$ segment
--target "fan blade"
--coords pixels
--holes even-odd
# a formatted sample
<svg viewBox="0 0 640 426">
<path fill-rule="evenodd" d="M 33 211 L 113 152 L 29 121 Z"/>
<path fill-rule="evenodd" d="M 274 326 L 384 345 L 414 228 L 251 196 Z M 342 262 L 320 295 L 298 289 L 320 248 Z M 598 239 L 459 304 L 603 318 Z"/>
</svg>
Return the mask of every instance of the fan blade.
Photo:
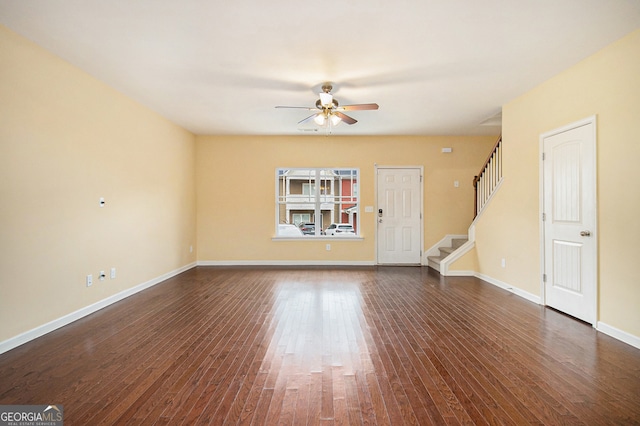
<svg viewBox="0 0 640 426">
<path fill-rule="evenodd" d="M 343 122 L 344 122 L 350 125 L 354 124 L 358 121 L 351 117 L 341 112 L 337 111 L 335 111 L 334 114 L 341 118 Z"/>
<path fill-rule="evenodd" d="M 346 111 L 363 110 L 375 110 L 379 109 L 379 108 L 378 104 L 374 103 L 369 103 L 365 104 L 361 104 L 347 105 L 341 106 L 337 109 Z"/>
<path fill-rule="evenodd" d="M 314 107 L 290 106 L 275 106 L 275 108 L 282 108 L 297 109 L 314 110 L 318 109 Z"/>
<path fill-rule="evenodd" d="M 315 113 L 317 114 L 313 114 L 300 121 L 297 123 L 298 125 L 303 124 L 313 119 L 321 113 Z"/>
</svg>

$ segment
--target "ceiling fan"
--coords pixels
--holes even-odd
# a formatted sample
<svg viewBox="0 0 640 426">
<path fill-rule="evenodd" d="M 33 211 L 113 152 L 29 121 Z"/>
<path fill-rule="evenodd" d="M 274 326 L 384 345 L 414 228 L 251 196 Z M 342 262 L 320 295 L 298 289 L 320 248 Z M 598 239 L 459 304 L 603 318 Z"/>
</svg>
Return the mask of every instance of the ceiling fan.
<svg viewBox="0 0 640 426">
<path fill-rule="evenodd" d="M 341 122 L 344 122 L 350 125 L 354 124 L 358 121 L 342 112 L 345 111 L 368 110 L 376 110 L 380 107 L 375 103 L 357 104 L 340 106 L 338 102 L 331 93 L 332 87 L 331 83 L 326 83 L 322 85 L 322 91 L 319 95 L 319 99 L 315 102 L 315 107 L 276 106 L 276 108 L 289 108 L 304 109 L 312 111 L 316 110 L 318 111 L 298 122 L 299 126 L 313 120 L 317 125 L 330 127 L 335 126 Z"/>
</svg>

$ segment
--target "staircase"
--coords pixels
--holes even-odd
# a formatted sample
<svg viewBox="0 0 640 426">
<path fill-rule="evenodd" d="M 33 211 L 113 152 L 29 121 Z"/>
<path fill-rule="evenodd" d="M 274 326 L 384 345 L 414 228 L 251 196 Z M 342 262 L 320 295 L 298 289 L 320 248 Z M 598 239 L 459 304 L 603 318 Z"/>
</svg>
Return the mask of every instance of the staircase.
<svg viewBox="0 0 640 426">
<path fill-rule="evenodd" d="M 438 247 L 439 255 L 427 256 L 428 266 L 440 272 L 441 272 L 440 263 L 443 260 L 468 241 L 468 238 L 452 238 L 450 245 L 447 245 Z"/>
<path fill-rule="evenodd" d="M 502 183 L 503 179 L 502 156 L 502 135 L 500 135 L 480 171 L 473 179 L 473 184 L 475 192 L 474 203 L 474 220 L 469 228 L 468 236 L 462 235 L 448 235 L 429 249 L 426 253 L 427 265 L 443 275 L 449 275 L 449 266 L 474 247 L 475 235 L 475 222 Z"/>
</svg>

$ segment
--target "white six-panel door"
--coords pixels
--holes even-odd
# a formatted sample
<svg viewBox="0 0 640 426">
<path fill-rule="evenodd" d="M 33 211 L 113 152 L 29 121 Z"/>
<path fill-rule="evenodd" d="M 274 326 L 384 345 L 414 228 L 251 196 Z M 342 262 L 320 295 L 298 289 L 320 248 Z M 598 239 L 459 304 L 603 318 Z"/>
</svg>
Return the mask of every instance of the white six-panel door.
<svg viewBox="0 0 640 426">
<path fill-rule="evenodd" d="M 564 131 L 543 135 L 543 189 L 544 277 L 544 290 L 545 304 L 584 321 L 594 324 L 596 320 L 597 292 L 597 250 L 596 237 L 595 120 L 588 120 Z"/>
<path fill-rule="evenodd" d="M 400 264 L 419 265 L 421 261 L 422 239 L 422 189 L 421 176 L 422 172 L 420 168 L 377 168 L 377 207 L 376 211 L 377 227 L 377 256 L 378 264 Z"/>
</svg>

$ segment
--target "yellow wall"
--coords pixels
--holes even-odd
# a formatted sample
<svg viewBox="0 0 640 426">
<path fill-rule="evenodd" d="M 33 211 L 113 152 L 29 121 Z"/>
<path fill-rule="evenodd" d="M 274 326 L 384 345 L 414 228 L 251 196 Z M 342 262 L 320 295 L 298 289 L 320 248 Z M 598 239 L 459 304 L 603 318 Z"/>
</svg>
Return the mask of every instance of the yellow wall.
<svg viewBox="0 0 640 426">
<path fill-rule="evenodd" d="M 424 248 L 429 248 L 447 234 L 465 234 L 473 216 L 473 193 L 472 180 L 497 137 L 421 137 L 399 136 L 353 137 L 300 135 L 284 137 L 270 136 L 197 136 L 198 259 L 202 261 L 227 262 L 263 262 L 274 261 L 351 262 L 374 263 L 376 213 L 364 213 L 364 206 L 375 206 L 375 164 L 382 166 L 424 166 L 424 211 L 425 215 Z M 325 251 L 326 241 L 273 241 L 275 222 L 275 170 L 279 167 L 353 167 L 361 169 L 361 219 L 360 226 L 362 241 L 331 241 L 331 251 Z M 442 147 L 451 147 L 454 151 L 448 154 L 440 152 Z M 460 181 L 460 187 L 454 188 L 454 180 Z"/>
<path fill-rule="evenodd" d="M 195 137 L 187 132 L 0 25 L 0 342 L 140 284 L 195 262 Z M 100 270 L 108 270 L 117 267 L 117 278 L 100 282 L 97 276 Z M 88 288 L 85 283 L 86 274 L 94 274 L 94 285 Z M 105 197 L 106 207 L 99 208 L 99 197 Z"/>
<path fill-rule="evenodd" d="M 599 321 L 631 335 L 640 336 L 640 287 L 637 276 L 640 200 L 636 178 L 640 157 L 640 30 L 634 32 L 504 106 L 503 110 L 504 184 L 476 226 L 476 249 L 481 273 L 536 295 L 541 295 L 540 280 L 539 161 L 539 138 L 541 134 L 593 115 L 597 116 L 598 223 L 599 245 Z M 506 269 L 500 266 L 500 258 L 506 258 Z"/>
<path fill-rule="evenodd" d="M 496 137 L 440 137 L 394 136 L 365 137 L 311 136 L 194 136 L 8 30 L 0 26 L 0 342 L 187 265 L 200 261 L 251 263 L 275 261 L 352 262 L 375 262 L 375 213 L 364 213 L 364 206 L 375 206 L 374 164 L 425 166 L 425 250 L 447 234 L 464 234 L 472 218 L 472 179 Z M 476 226 L 476 249 L 461 265 L 535 295 L 540 295 L 539 200 L 539 134 L 592 115 L 597 115 L 598 141 L 599 321 L 640 337 L 640 286 L 635 284 L 636 240 L 639 235 L 640 194 L 632 178 L 640 156 L 640 31 L 635 32 L 504 106 L 503 115 L 504 184 Z M 332 251 L 325 251 L 325 241 L 273 241 L 275 208 L 274 197 L 276 167 L 358 167 L 361 173 L 361 241 L 331 241 Z M 97 273 L 116 266 L 117 279 L 99 282 Z M 94 274 L 94 286 L 86 288 L 86 274 Z M 441 147 L 453 147 L 453 154 L 441 154 Z M 107 199 L 105 208 L 98 207 L 99 196 Z M 506 258 L 506 269 L 500 266 L 500 258 Z"/>
</svg>

